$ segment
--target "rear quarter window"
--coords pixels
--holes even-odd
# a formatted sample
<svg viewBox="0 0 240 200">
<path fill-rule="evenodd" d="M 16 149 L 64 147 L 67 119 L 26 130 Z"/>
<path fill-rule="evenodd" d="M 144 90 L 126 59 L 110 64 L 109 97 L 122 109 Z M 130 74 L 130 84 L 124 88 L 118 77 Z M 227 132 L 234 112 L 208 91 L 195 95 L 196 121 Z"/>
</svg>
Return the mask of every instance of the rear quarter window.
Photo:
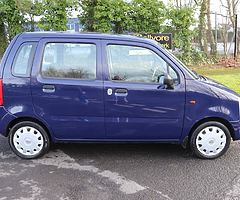
<svg viewBox="0 0 240 200">
<path fill-rule="evenodd" d="M 12 69 L 12 73 L 14 76 L 23 77 L 30 77 L 31 68 L 35 51 L 36 49 L 36 43 L 30 42 L 32 43 L 25 43 L 21 45 L 17 52 L 13 62 Z"/>
</svg>

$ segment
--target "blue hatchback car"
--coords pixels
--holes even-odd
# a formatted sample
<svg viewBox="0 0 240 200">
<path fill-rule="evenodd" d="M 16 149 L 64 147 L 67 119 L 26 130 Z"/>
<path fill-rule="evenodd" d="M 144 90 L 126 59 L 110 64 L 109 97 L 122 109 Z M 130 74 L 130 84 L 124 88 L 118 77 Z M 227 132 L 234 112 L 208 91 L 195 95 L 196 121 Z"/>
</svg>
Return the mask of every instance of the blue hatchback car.
<svg viewBox="0 0 240 200">
<path fill-rule="evenodd" d="M 222 85 L 202 76 L 195 74 L 170 53 L 162 48 L 154 41 L 131 36 L 83 33 L 38 32 L 40 33 L 23 33 L 15 37 L 7 49 L 1 63 L 0 74 L 0 133 L 9 138 L 9 142 L 12 149 L 18 156 L 25 159 L 36 158 L 47 152 L 51 142 L 165 142 L 182 144 L 185 148 L 189 145 L 191 149 L 198 157 L 212 159 L 223 155 L 229 147 L 231 139 L 236 140 L 240 139 L 240 132 L 239 95 Z"/>
</svg>

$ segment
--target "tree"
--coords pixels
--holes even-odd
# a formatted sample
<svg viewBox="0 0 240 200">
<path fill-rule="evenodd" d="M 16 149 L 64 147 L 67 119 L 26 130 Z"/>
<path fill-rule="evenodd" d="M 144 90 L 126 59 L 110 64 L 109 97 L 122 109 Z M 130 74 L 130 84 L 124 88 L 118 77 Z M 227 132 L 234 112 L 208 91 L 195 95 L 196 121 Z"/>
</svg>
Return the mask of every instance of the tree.
<svg viewBox="0 0 240 200">
<path fill-rule="evenodd" d="M 168 17 L 169 23 L 166 27 L 165 31 L 173 33 L 173 37 L 174 45 L 177 48 L 183 53 L 181 57 L 182 60 L 188 63 L 191 61 L 192 41 L 194 34 L 194 33 L 190 28 L 195 22 L 193 9 L 189 7 L 181 7 L 183 8 L 170 7 L 168 10 Z"/>
<path fill-rule="evenodd" d="M 56 0 L 43 0 L 41 4 L 42 16 L 42 17 L 39 22 L 39 27 L 47 31 L 51 30 L 58 31 L 65 31 L 67 28 L 67 24 L 68 12 L 72 9 L 73 3 L 73 1 L 67 0 L 60 0 L 62 1 Z"/>
<path fill-rule="evenodd" d="M 239 3 L 239 0 L 226 0 L 226 6 L 222 0 L 220 0 L 221 3 L 223 7 L 225 7 L 227 11 L 229 17 L 231 21 L 233 28 L 235 24 L 235 16 L 233 15 L 237 14 L 237 7 Z"/>
<path fill-rule="evenodd" d="M 0 0 L 0 8 L 1 18 L 3 22 L 6 26 L 6 32 L 9 40 L 12 40 L 14 36 L 21 32 L 23 32 L 24 28 L 24 17 L 21 13 L 19 9 L 19 1 L 15 0 Z"/>
<path fill-rule="evenodd" d="M 199 38 L 199 42 L 201 51 L 205 52 L 205 54 L 208 54 L 208 44 L 207 39 L 206 22 L 206 13 L 207 11 L 206 0 L 202 0 L 200 3 L 200 9 L 199 22 L 198 26 Z"/>
<path fill-rule="evenodd" d="M 1 61 L 1 57 L 2 57 L 7 46 L 7 38 L 5 30 L 5 27 L 1 16 L 0 18 L 0 45 L 1 43 L 0 48 L 0 59 Z"/>
<path fill-rule="evenodd" d="M 122 0 L 114 0 L 112 3 L 114 8 L 115 8 L 113 13 L 112 16 L 113 17 L 111 21 L 111 22 L 113 25 L 113 32 L 116 33 L 123 33 L 124 31 L 128 31 L 131 19 L 129 18 L 129 14 L 130 4 Z"/>
<path fill-rule="evenodd" d="M 128 15 L 129 7 L 129 3 L 126 2 L 122 0 L 93 0 L 91 1 L 87 0 L 83 0 L 79 2 L 82 9 L 82 13 L 79 17 L 81 23 L 83 24 L 84 30 L 98 32 L 106 32 L 123 33 L 129 26 L 129 20 L 130 20 Z"/>
<path fill-rule="evenodd" d="M 7 39 L 5 27 L 4 23 L 5 9 L 5 8 L 1 1 L 0 2 L 0 45 L 1 43 L 0 48 L 0 60 L 1 58 L 2 57 L 5 50 L 7 46 Z"/>
<path fill-rule="evenodd" d="M 235 14 L 237 14 L 237 8 L 239 4 L 239 0 L 226 0 L 225 2 L 222 0 L 220 0 L 221 4 L 224 8 L 226 8 L 227 13 L 229 18 L 231 22 L 231 24 L 234 29 L 235 26 Z M 237 47 L 239 53 L 240 44 L 239 46 L 240 38 L 238 34 L 237 38 L 238 42 Z M 226 1 L 226 5 L 225 3 Z"/>
<path fill-rule="evenodd" d="M 131 6 L 131 12 L 130 16 L 131 20 L 131 26 L 129 29 L 130 31 L 138 33 L 157 33 L 162 31 L 163 29 L 163 25 L 166 18 L 166 9 L 162 1 L 156 0 L 133 0 Z"/>
<path fill-rule="evenodd" d="M 26 31 L 31 31 L 32 33 L 35 29 L 35 25 L 36 23 L 34 18 L 41 15 L 42 11 L 41 3 L 37 0 L 34 1 L 30 0 L 21 0 L 19 3 L 19 9 L 23 16 L 25 16 L 25 21 L 26 27 L 24 28 L 28 30 Z"/>
<path fill-rule="evenodd" d="M 161 25 L 162 25 L 165 19 L 165 7 L 162 1 L 156 0 L 134 0 L 129 2 L 122 0 L 91 0 L 93 1 L 85 0 L 80 1 L 80 5 L 82 9 L 82 13 L 79 17 L 80 21 L 83 25 L 85 30 L 90 31 L 110 32 L 119 33 L 127 32 L 146 33 L 150 33 L 159 32 L 163 29 Z"/>
<path fill-rule="evenodd" d="M 222 41 L 223 41 L 224 53 L 225 57 L 227 57 L 228 51 L 228 35 L 229 37 L 228 33 L 229 29 L 230 29 L 227 18 L 225 19 L 226 21 L 220 25 L 218 30 L 220 34 L 219 35 Z"/>
<path fill-rule="evenodd" d="M 207 31 L 207 35 L 208 41 L 210 45 L 210 54 L 215 57 L 217 53 L 217 44 L 214 43 L 214 38 L 212 30 L 211 21 L 210 5 L 210 0 L 207 0 L 206 4 L 207 10 L 206 8 L 207 12 L 207 27 L 208 27 Z"/>
<path fill-rule="evenodd" d="M 79 15 L 80 22 L 84 27 L 84 29 L 88 31 L 95 32 L 96 26 L 95 12 L 97 5 L 97 0 L 90 0 L 92 1 L 87 0 L 83 0 L 79 2 L 81 9 L 82 7 L 82 12 L 80 16 Z"/>
</svg>

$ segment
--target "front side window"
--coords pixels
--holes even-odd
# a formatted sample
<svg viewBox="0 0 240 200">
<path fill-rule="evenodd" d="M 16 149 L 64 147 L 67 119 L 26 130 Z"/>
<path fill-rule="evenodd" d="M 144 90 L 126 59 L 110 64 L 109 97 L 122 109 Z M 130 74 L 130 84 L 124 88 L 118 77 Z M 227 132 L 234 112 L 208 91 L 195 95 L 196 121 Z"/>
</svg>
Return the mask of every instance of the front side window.
<svg viewBox="0 0 240 200">
<path fill-rule="evenodd" d="M 12 70 L 13 75 L 22 77 L 26 77 L 30 76 L 30 71 L 32 62 L 35 49 L 36 46 L 35 43 L 24 43 L 19 49 L 14 60 Z"/>
<path fill-rule="evenodd" d="M 63 78 L 76 79 L 82 79 L 89 80 L 96 79 L 96 45 L 92 44 L 68 43 L 48 43 L 45 47 L 42 64 L 42 75 L 45 77 Z"/>
<path fill-rule="evenodd" d="M 170 65 L 154 52 L 151 50 L 146 48 L 134 46 L 118 45 L 107 45 L 108 57 L 108 63 L 110 74 L 111 80 L 119 81 L 147 83 L 159 83 L 161 78 L 163 78 L 165 74 L 169 74 L 175 81 L 175 83 L 178 83 L 178 76 L 176 72 L 172 69 Z"/>
</svg>

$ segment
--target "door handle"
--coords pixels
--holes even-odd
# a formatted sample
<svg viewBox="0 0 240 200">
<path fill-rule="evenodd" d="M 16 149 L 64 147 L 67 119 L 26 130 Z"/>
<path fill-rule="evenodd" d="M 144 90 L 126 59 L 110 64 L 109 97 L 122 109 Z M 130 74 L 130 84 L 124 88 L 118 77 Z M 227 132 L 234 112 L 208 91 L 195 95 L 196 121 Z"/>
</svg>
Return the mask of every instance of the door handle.
<svg viewBox="0 0 240 200">
<path fill-rule="evenodd" d="M 53 85 L 44 85 L 42 89 L 43 92 L 47 93 L 51 93 L 55 92 L 55 86 Z"/>
<path fill-rule="evenodd" d="M 128 90 L 123 88 L 119 88 L 115 90 L 115 96 L 127 96 L 128 94 Z"/>
</svg>

